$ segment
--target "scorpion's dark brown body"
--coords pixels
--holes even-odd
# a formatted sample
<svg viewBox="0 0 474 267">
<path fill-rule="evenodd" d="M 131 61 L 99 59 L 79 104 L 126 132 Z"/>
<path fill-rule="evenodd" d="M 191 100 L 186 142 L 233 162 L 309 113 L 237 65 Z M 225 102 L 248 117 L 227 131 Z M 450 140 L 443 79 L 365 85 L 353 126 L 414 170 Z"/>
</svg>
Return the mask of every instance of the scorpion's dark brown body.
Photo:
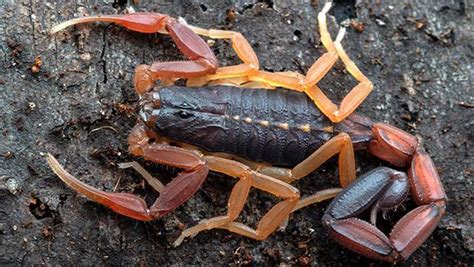
<svg viewBox="0 0 474 267">
<path fill-rule="evenodd" d="M 252 160 L 282 166 L 294 166 L 305 159 L 330 139 L 341 132 L 349 132 L 354 143 L 359 145 L 370 138 L 370 125 L 366 129 L 368 133 L 364 134 L 364 128 L 361 124 L 360 131 L 353 125 L 355 120 L 369 124 L 371 120 L 354 115 L 342 122 L 337 124 L 330 121 L 314 104 L 305 94 L 287 90 L 269 90 L 240 88 L 225 86 L 203 87 L 190 89 L 186 87 L 171 86 L 157 89 L 143 96 L 140 113 L 144 121 L 150 121 L 149 126 L 159 134 L 180 142 L 191 144 L 210 152 L 223 152 L 243 157 Z"/>
</svg>

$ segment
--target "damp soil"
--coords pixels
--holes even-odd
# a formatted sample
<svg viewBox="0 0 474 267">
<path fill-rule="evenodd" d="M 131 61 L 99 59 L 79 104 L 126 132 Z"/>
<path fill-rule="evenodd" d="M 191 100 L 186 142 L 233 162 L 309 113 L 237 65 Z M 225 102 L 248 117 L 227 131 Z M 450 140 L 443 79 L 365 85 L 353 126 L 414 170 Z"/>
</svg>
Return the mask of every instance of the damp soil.
<svg viewBox="0 0 474 267">
<path fill-rule="evenodd" d="M 89 24 L 70 28 L 54 36 L 47 35 L 52 26 L 70 18 L 87 15 L 124 13 L 130 10 L 157 12 L 183 17 L 188 23 L 202 27 L 239 31 L 247 38 L 257 54 L 263 70 L 306 72 L 313 62 L 324 52 L 316 26 L 316 15 L 323 5 L 322 1 L 99 1 L 82 4 L 62 1 L 2 1 L 0 13 L 0 265 L 151 265 L 315 265 L 326 266 L 383 265 L 345 249 L 328 238 L 320 220 L 328 202 L 317 204 L 294 213 L 285 231 L 273 233 L 266 241 L 256 241 L 222 230 L 206 231 L 174 248 L 171 244 L 184 228 L 194 225 L 197 221 L 225 213 L 228 195 L 235 181 L 228 177 L 212 174 L 195 196 L 170 215 L 152 222 L 140 222 L 119 215 L 75 193 L 58 179 L 47 165 L 44 155 L 49 152 L 57 156 L 70 172 L 94 187 L 110 191 L 132 192 L 152 202 L 156 195 L 134 171 L 118 169 L 118 163 L 137 160 L 164 182 L 169 182 L 177 170 L 144 162 L 131 156 L 127 151 L 126 138 L 136 121 L 135 109 L 139 100 L 132 87 L 134 67 L 139 64 L 183 58 L 169 37 L 158 34 L 138 34 L 111 24 Z M 446 214 L 430 238 L 401 266 L 472 266 L 474 262 L 473 204 L 474 72 L 474 6 L 465 0 L 408 1 L 337 1 L 330 13 L 327 24 L 334 38 L 340 24 L 349 28 L 342 43 L 350 56 L 375 85 L 375 89 L 357 111 L 378 121 L 390 123 L 419 137 L 437 166 L 449 199 Z M 330 161 L 313 174 L 294 184 L 305 196 L 322 189 L 338 186 L 336 161 Z M 356 83 L 340 63 L 319 84 L 330 97 L 339 102 Z M 253 190 L 239 220 L 253 226 L 277 200 L 259 190 Z M 222 66 L 239 63 L 228 41 L 209 42 Z M 384 164 L 366 153 L 357 153 L 357 171 L 359 175 Z M 410 199 L 401 208 L 389 214 L 387 220 L 380 219 L 379 225 L 386 233 L 405 212 L 415 206 Z"/>
</svg>

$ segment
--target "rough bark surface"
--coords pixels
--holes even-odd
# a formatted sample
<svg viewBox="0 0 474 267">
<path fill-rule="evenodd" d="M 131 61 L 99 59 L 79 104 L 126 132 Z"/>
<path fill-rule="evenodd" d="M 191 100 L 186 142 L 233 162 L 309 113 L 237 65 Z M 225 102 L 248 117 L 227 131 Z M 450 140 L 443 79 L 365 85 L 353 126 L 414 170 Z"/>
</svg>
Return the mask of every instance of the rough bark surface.
<svg viewBox="0 0 474 267">
<path fill-rule="evenodd" d="M 136 120 L 133 110 L 138 99 L 132 87 L 133 68 L 138 64 L 182 58 L 169 37 L 156 34 L 150 35 L 138 34 L 110 24 L 89 24 L 70 28 L 54 36 L 49 36 L 48 31 L 54 25 L 70 18 L 87 15 L 124 13 L 128 7 L 138 11 L 159 12 L 186 19 L 188 23 L 206 28 L 229 29 L 242 32 L 256 50 L 263 69 L 275 71 L 295 70 L 305 72 L 323 51 L 316 28 L 316 15 L 323 5 L 317 1 L 210 1 L 138 1 L 134 4 L 123 1 L 94 1 L 77 3 L 68 1 L 0 1 L 0 128 L 2 132 L 0 146 L 0 265 L 67 265 L 71 263 L 82 265 L 120 265 L 195 264 L 240 265 L 255 264 L 276 265 L 283 264 L 352 266 L 357 265 L 382 265 L 347 250 L 328 238 L 320 220 L 328 202 L 314 205 L 293 214 L 286 230 L 275 233 L 263 242 L 255 241 L 221 230 L 208 231 L 186 241 L 176 249 L 170 245 L 184 227 L 193 225 L 199 220 L 225 213 L 228 194 L 234 182 L 227 177 L 212 174 L 194 197 L 170 215 L 154 222 L 144 223 L 123 217 L 76 194 L 59 180 L 47 166 L 43 153 L 52 152 L 74 174 L 91 185 L 101 189 L 134 192 L 151 201 L 157 196 L 134 171 L 118 169 L 117 163 L 134 160 L 127 152 L 126 139 Z M 474 40 L 473 5 L 464 0 L 408 1 L 338 1 L 330 12 L 329 27 L 334 38 L 340 22 L 349 27 L 343 43 L 348 53 L 374 83 L 375 89 L 357 111 L 378 121 L 386 122 L 419 136 L 437 166 L 449 199 L 446 215 L 430 238 L 402 265 L 444 265 L 473 266 L 473 201 L 473 82 Z M 337 167 L 332 160 L 312 175 L 295 184 L 306 195 L 318 190 L 337 186 Z M 340 100 L 355 83 L 339 63 L 320 84 L 332 99 Z M 252 225 L 277 201 L 270 196 L 254 189 L 240 220 Z M 227 41 L 216 41 L 211 46 L 223 66 L 239 62 Z M 383 164 L 366 153 L 357 153 L 358 175 Z M 168 182 L 176 172 L 167 168 L 145 164 L 161 181 Z M 388 220 L 380 220 L 379 226 L 387 233 L 406 211 L 400 210 L 389 214 Z M 39 69 L 32 70 L 36 57 L 41 57 L 42 64 Z M 408 210 L 415 206 L 409 199 L 404 206 Z"/>
</svg>

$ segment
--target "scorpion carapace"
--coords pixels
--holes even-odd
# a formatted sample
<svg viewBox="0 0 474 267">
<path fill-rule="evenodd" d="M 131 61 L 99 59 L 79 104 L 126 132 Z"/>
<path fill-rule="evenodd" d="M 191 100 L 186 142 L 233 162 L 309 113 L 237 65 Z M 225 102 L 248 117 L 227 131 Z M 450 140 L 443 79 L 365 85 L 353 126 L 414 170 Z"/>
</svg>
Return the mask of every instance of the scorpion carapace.
<svg viewBox="0 0 474 267">
<path fill-rule="evenodd" d="M 368 257 L 393 262 L 405 259 L 426 240 L 445 212 L 446 197 L 435 167 L 431 159 L 414 136 L 385 123 L 373 123 L 370 119 L 353 113 L 372 90 L 372 84 L 347 55 L 341 44 L 345 32 L 342 28 L 334 42 L 327 29 L 326 15 L 332 5 L 328 1 L 318 15 L 321 42 L 327 51 L 310 67 L 306 75 L 290 71 L 274 73 L 260 70 L 258 58 L 247 40 L 239 32 L 194 27 L 163 14 L 145 13 L 79 18 L 62 23 L 51 31 L 56 32 L 70 25 L 93 21 L 114 22 L 135 31 L 146 33 L 157 32 L 169 34 L 189 61 L 156 62 L 150 65 L 141 65 L 136 68 L 134 83 L 136 91 L 141 97 L 139 119 L 128 138 L 130 154 L 152 161 L 183 169 L 166 187 L 135 162 L 125 166 L 135 168 L 161 196 L 149 207 L 142 198 L 128 193 L 110 193 L 91 187 L 68 173 L 52 155 L 48 154 L 48 162 L 55 173 L 67 184 L 77 191 L 123 215 L 145 221 L 157 219 L 167 214 L 192 197 L 207 177 L 209 171 L 222 173 L 237 179 L 228 200 L 228 210 L 225 215 L 201 221 L 196 225 L 183 231 L 173 245 L 179 245 L 185 238 L 213 228 L 221 228 L 255 239 L 262 240 L 287 223 L 290 213 L 301 208 L 336 196 L 325 213 L 323 221 L 331 236 L 344 246 Z M 297 188 L 289 183 L 307 176 L 334 155 L 338 155 L 339 181 L 344 191 L 339 188 L 323 190 L 301 199 Z M 359 82 L 338 105 L 334 104 L 317 85 L 339 59 L 343 62 L 347 71 Z M 263 216 L 254 229 L 236 221 L 243 208 L 252 187 L 265 191 L 282 199 Z M 377 212 L 394 208 L 403 202 L 409 192 L 418 206 L 403 217 L 388 236 L 376 228 Z M 197 34 L 216 39 L 229 39 L 242 63 L 234 66 L 219 66 L 215 54 Z M 356 175 L 354 149 L 363 149 L 399 168 L 408 169 L 407 174 L 384 166 L 362 175 L 355 183 Z M 371 223 L 360 220 L 356 216 L 371 208 Z M 170 85 L 183 77 L 193 89 Z M 161 88 L 152 89 L 156 80 L 160 80 Z M 290 90 L 266 90 L 282 87 Z M 215 86 L 211 88 L 201 87 L 207 84 Z"/>
</svg>

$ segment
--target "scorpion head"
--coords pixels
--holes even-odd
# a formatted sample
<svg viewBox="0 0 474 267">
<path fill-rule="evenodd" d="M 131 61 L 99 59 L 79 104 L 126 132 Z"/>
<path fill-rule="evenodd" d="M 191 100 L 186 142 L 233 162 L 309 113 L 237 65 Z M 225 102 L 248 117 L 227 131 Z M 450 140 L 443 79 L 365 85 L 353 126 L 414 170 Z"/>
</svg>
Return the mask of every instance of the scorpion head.
<svg viewBox="0 0 474 267">
<path fill-rule="evenodd" d="M 190 88 L 174 86 L 151 90 L 153 91 L 141 95 L 139 116 L 147 125 L 151 129 L 157 133 L 178 141 L 185 141 L 191 144 L 198 143 L 206 145 L 206 141 L 210 143 L 220 141 L 215 139 L 216 136 L 224 136 L 220 133 L 227 130 L 222 128 L 224 124 L 223 122 L 228 105 L 222 98 L 222 94 L 216 89 L 209 89 L 206 94 L 200 93 Z"/>
</svg>

